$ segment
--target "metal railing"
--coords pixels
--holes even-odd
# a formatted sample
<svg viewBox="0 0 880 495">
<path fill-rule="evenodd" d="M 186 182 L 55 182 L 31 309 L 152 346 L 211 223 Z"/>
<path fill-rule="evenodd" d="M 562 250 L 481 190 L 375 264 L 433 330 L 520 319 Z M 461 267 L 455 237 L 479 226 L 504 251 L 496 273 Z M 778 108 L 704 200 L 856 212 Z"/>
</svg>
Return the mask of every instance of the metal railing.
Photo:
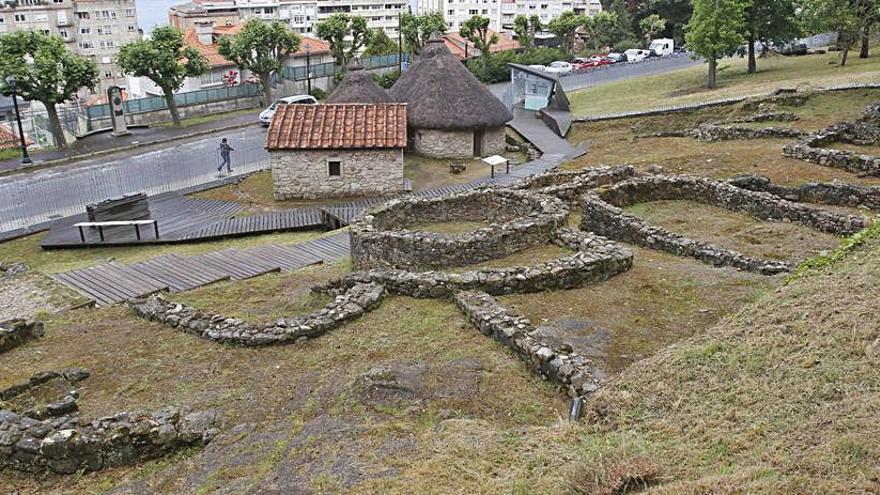
<svg viewBox="0 0 880 495">
<path fill-rule="evenodd" d="M 395 66 L 399 63 L 398 58 L 398 54 L 370 57 L 362 58 L 360 61 L 365 69 L 371 69 Z M 333 62 L 314 64 L 310 65 L 313 79 L 332 76 L 341 67 Z M 295 67 L 285 67 L 278 73 L 282 78 L 295 81 L 305 80 L 308 78 L 306 66 L 297 66 Z M 409 60 L 408 54 L 403 54 L 403 61 L 406 62 Z"/>
<path fill-rule="evenodd" d="M 187 92 L 178 93 L 173 96 L 178 107 L 182 107 L 205 103 L 259 95 L 262 89 L 256 84 L 240 84 L 242 85 L 231 86 Z M 166 109 L 167 105 L 164 96 L 151 97 L 125 100 L 124 104 L 126 113 L 138 113 Z M 110 113 L 109 104 L 93 105 L 87 109 L 89 119 L 109 117 Z"/>
</svg>

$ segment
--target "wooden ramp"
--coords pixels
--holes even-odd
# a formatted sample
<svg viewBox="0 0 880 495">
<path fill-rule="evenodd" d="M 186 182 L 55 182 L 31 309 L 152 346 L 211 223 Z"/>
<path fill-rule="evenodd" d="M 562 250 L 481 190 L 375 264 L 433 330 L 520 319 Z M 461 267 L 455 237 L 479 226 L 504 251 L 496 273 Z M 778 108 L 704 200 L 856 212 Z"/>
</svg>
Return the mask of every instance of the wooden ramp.
<svg viewBox="0 0 880 495">
<path fill-rule="evenodd" d="M 107 306 L 134 298 L 162 291 L 181 292 L 224 280 L 243 280 L 267 273 L 281 271 L 290 272 L 313 264 L 336 261 L 349 255 L 349 233 L 344 232 L 299 244 L 279 245 L 269 245 L 245 249 L 228 249 L 191 256 L 167 255 L 126 266 L 116 263 L 109 263 L 53 275 L 54 279 L 95 301 L 100 306 Z"/>
</svg>

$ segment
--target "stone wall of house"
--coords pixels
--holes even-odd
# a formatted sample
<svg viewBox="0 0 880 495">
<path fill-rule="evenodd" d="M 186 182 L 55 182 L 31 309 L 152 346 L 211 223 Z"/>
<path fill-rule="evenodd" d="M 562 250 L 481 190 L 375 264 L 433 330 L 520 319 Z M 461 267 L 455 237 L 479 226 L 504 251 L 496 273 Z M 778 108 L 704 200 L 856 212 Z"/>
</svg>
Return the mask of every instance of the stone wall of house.
<svg viewBox="0 0 880 495">
<path fill-rule="evenodd" d="M 512 187 L 516 189 L 530 190 L 543 194 L 560 198 L 570 203 L 577 201 L 586 192 L 595 188 L 605 186 L 629 179 L 638 175 L 634 168 L 628 165 L 620 166 L 607 166 L 574 170 L 552 170 L 544 173 L 532 175 L 517 182 Z"/>
<path fill-rule="evenodd" d="M 334 301 L 324 308 L 308 315 L 288 319 L 284 318 L 270 323 L 253 324 L 234 318 L 203 312 L 191 307 L 169 301 L 158 296 L 132 301 L 131 306 L 136 315 L 185 332 L 222 343 L 249 346 L 256 346 L 300 342 L 316 337 L 362 315 L 378 306 L 386 294 L 383 287 L 375 284 L 356 284 L 336 297 Z"/>
<path fill-rule="evenodd" d="M 312 289 L 317 292 L 341 293 L 359 284 L 372 283 L 381 284 L 391 293 L 419 298 L 449 298 L 459 291 L 478 291 L 496 295 L 519 293 L 530 293 L 577 288 L 604 281 L 631 268 L 633 257 L 632 251 L 617 243 L 594 234 L 563 227 L 556 234 L 553 243 L 574 251 L 572 255 L 530 266 L 519 266 L 504 268 L 488 268 L 459 273 L 439 271 L 417 272 L 402 270 L 374 270 L 355 272 Z"/>
<path fill-rule="evenodd" d="M 769 193 L 789 201 L 856 207 L 864 208 L 875 211 L 880 211 L 880 186 L 862 186 L 839 182 L 825 183 L 810 183 L 799 186 L 785 186 L 773 184 L 768 177 L 759 175 L 741 175 L 727 181 L 734 186 L 754 191 L 760 191 Z"/>
<path fill-rule="evenodd" d="M 424 129 L 412 129 L 408 132 L 413 134 L 413 147 L 415 152 L 426 157 L 437 158 L 472 158 L 474 154 L 474 140 L 473 131 Z"/>
<path fill-rule="evenodd" d="M 7 351 L 20 345 L 28 341 L 41 337 L 44 332 L 42 322 L 34 321 L 13 320 L 0 323 L 0 353 Z"/>
<path fill-rule="evenodd" d="M 800 138 L 805 134 L 798 129 L 781 127 L 754 128 L 726 125 L 702 124 L 688 132 L 695 139 L 706 142 L 712 142 L 734 140 L 745 140 L 767 138 Z"/>
<path fill-rule="evenodd" d="M 563 386 L 570 397 L 582 397 L 599 389 L 600 381 L 594 374 L 594 368 L 590 359 L 566 349 L 559 349 L 541 337 L 528 319 L 519 316 L 500 306 L 496 300 L 486 293 L 463 292 L 455 296 L 456 306 L 464 313 L 468 320 L 484 334 L 509 347 L 533 370 L 544 377 Z"/>
<path fill-rule="evenodd" d="M 355 267 L 359 269 L 384 268 L 415 269 L 466 265 L 503 257 L 532 246 L 551 241 L 555 233 L 564 223 L 569 211 L 563 202 L 559 199 L 527 192 L 504 189 L 479 189 L 460 194 L 439 198 L 414 198 L 396 199 L 370 211 L 350 225 L 351 251 Z M 455 235 L 404 229 L 408 226 L 422 222 L 475 221 L 492 221 L 490 225 L 467 233 Z"/>
<path fill-rule="evenodd" d="M 867 107 L 863 117 L 855 122 L 841 122 L 810 135 L 799 141 L 785 146 L 783 152 L 786 157 L 802 160 L 828 167 L 837 168 L 860 174 L 880 176 L 880 157 L 844 150 L 839 150 L 831 148 L 835 142 L 859 145 L 875 145 L 880 143 L 880 104 Z"/>
<path fill-rule="evenodd" d="M 499 154 L 505 152 L 506 142 L 506 126 L 499 126 L 494 128 L 488 128 L 484 130 L 481 146 L 482 157 Z"/>
<path fill-rule="evenodd" d="M 274 151 L 270 153 L 271 159 L 274 198 L 279 200 L 292 199 L 307 199 L 394 194 L 404 190 L 404 174 L 403 151 L 399 149 L 361 149 L 357 150 L 318 150 Z M 341 176 L 330 176 L 328 161 L 337 160 L 341 162 Z"/>
<path fill-rule="evenodd" d="M 9 468 L 39 474 L 48 472 L 67 474 L 133 464 L 162 456 L 185 447 L 207 444 L 216 434 L 216 414 L 212 411 L 184 415 L 176 409 L 167 409 L 152 414 L 128 412 L 86 421 L 75 415 L 64 415 L 42 420 L 33 419 L 7 410 L 0 410 L 0 469 Z"/>
<path fill-rule="evenodd" d="M 849 234 L 869 226 L 870 220 L 861 217 L 841 215 L 817 208 L 790 202 L 768 193 L 742 189 L 729 184 L 702 178 L 655 175 L 625 181 L 598 192 L 585 195 L 581 229 L 619 240 L 681 256 L 688 256 L 715 266 L 729 266 L 746 271 L 769 275 L 791 271 L 796 265 L 790 262 L 758 259 L 672 233 L 625 212 L 620 208 L 638 203 L 662 200 L 690 200 L 749 214 L 763 220 L 784 220 L 803 224 L 820 231 L 836 234 Z"/>
</svg>

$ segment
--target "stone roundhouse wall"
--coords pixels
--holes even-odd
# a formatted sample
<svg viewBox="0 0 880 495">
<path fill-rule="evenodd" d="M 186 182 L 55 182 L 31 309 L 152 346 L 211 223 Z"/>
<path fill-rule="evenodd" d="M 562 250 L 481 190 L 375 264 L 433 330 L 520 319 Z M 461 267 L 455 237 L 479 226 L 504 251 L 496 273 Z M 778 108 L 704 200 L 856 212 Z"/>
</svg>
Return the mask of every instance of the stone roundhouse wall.
<svg viewBox="0 0 880 495">
<path fill-rule="evenodd" d="M 727 181 L 734 186 L 754 191 L 760 191 L 769 193 L 789 201 L 856 207 L 863 207 L 875 211 L 880 211 L 880 186 L 863 186 L 836 182 L 830 183 L 810 183 L 795 187 L 773 184 L 768 177 L 757 175 L 743 175 Z"/>
<path fill-rule="evenodd" d="M 412 129 L 410 132 L 413 137 L 413 147 L 416 152 L 421 155 L 434 158 L 474 158 L 474 130 L 468 130 Z M 501 153 L 505 150 L 505 125 L 492 128 L 483 129 L 482 148 L 482 157 Z"/>
<path fill-rule="evenodd" d="M 4 352 L 23 344 L 28 341 L 41 337 L 44 332 L 42 322 L 18 320 L 13 320 L 0 323 L 0 353 Z"/>
<path fill-rule="evenodd" d="M 394 200 L 372 210 L 351 225 L 350 232 L 352 258 L 357 269 L 390 268 L 410 269 L 466 265 L 504 257 L 526 248 L 551 241 L 559 227 L 563 226 L 569 210 L 560 199 L 526 192 L 500 189 L 480 189 L 449 197 L 428 199 L 412 198 Z M 471 232 L 455 235 L 409 230 L 405 228 L 419 222 L 478 221 L 485 219 L 498 222 Z"/>
<path fill-rule="evenodd" d="M 271 159 L 274 198 L 279 200 L 294 199 L 308 199 L 392 194 L 404 191 L 404 166 L 402 149 L 361 149 L 359 150 L 318 150 L 274 151 L 270 153 Z M 339 160 L 341 164 L 341 176 L 329 176 L 328 160 Z"/>
<path fill-rule="evenodd" d="M 578 201 L 584 193 L 595 188 L 609 185 L 632 178 L 638 175 L 634 168 L 628 165 L 598 167 L 572 171 L 564 170 L 554 170 L 526 177 L 512 186 L 513 188 L 533 191 L 562 199 L 569 203 Z"/>
</svg>

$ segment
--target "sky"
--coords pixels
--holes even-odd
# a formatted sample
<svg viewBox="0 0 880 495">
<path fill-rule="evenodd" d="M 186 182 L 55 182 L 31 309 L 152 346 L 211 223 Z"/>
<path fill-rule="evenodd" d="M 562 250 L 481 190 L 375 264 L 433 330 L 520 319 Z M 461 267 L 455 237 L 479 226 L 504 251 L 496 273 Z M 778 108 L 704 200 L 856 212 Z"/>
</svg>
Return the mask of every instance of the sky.
<svg viewBox="0 0 880 495">
<path fill-rule="evenodd" d="M 167 11 L 170 6 L 186 3 L 189 0 L 135 0 L 139 26 L 145 33 L 149 33 L 155 25 L 168 25 Z"/>
</svg>

